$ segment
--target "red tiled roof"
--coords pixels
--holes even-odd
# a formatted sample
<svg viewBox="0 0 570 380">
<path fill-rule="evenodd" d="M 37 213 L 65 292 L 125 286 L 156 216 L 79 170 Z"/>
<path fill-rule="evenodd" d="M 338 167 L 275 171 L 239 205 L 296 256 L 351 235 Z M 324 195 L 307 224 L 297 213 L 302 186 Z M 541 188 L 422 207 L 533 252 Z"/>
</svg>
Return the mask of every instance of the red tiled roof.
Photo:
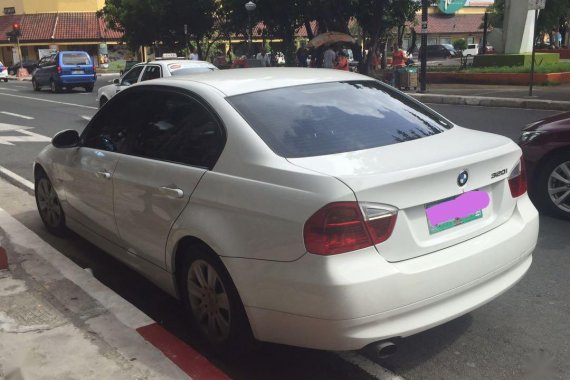
<svg viewBox="0 0 570 380">
<path fill-rule="evenodd" d="M 30 40 L 50 40 L 54 31 L 54 27 L 57 16 L 54 12 L 50 14 L 31 14 L 22 16 L 21 29 L 22 34 L 20 38 L 21 41 Z"/>
<path fill-rule="evenodd" d="M 123 32 L 113 30 L 107 27 L 105 22 L 103 19 L 99 18 L 98 20 L 99 24 L 99 29 L 101 33 L 101 37 L 104 39 L 111 40 L 118 40 L 122 38 L 123 36 Z"/>
<path fill-rule="evenodd" d="M 54 38 L 57 40 L 94 40 L 100 38 L 99 28 L 99 24 L 95 13 L 57 13 L 57 25 L 55 28 Z"/>
<path fill-rule="evenodd" d="M 307 31 L 305 27 L 305 25 L 304 25 L 297 29 L 296 34 L 297 37 L 308 37 Z M 313 33 L 313 35 L 316 35 L 318 31 L 318 26 L 317 21 L 311 21 L 310 23 L 310 27 Z"/>
<path fill-rule="evenodd" d="M 449 15 L 432 14 L 428 16 L 428 34 L 433 34 L 482 33 L 483 31 L 482 25 L 483 21 L 483 14 L 459 14 L 448 16 Z M 421 29 L 421 14 L 416 14 L 416 24 L 413 28 L 419 33 Z M 409 23 L 408 26 L 413 27 Z"/>
<path fill-rule="evenodd" d="M 6 32 L 12 31 L 12 24 L 15 22 L 20 22 L 22 34 L 20 38 L 21 42 L 33 42 L 48 41 L 52 42 L 65 41 L 92 41 L 119 40 L 123 35 L 123 33 L 108 29 L 105 24 L 104 20 L 98 18 L 95 12 L 64 12 L 60 13 L 47 13 L 0 16 L 0 40 L 7 39 Z"/>
</svg>

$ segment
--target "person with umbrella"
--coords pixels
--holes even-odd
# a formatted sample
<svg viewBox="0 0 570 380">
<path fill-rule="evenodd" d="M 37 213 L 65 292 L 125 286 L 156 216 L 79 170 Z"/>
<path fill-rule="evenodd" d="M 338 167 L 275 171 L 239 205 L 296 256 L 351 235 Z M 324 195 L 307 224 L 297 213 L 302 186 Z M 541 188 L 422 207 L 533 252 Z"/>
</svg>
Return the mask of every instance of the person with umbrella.
<svg viewBox="0 0 570 380">
<path fill-rule="evenodd" d="M 331 69 L 335 67 L 336 57 L 336 53 L 332 46 L 330 44 L 325 51 L 324 53 L 323 60 L 323 68 L 329 68 Z"/>
</svg>

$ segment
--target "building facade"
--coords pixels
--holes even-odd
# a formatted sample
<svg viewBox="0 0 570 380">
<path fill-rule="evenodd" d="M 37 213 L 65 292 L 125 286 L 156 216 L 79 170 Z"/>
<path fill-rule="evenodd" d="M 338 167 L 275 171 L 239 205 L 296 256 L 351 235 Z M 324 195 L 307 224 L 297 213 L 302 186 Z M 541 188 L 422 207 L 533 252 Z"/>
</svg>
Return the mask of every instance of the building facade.
<svg viewBox="0 0 570 380">
<path fill-rule="evenodd" d="M 23 60 L 36 60 L 53 51 L 62 50 L 80 50 L 87 51 L 92 57 L 95 62 L 104 63 L 111 51 L 120 55 L 129 55 L 128 50 L 119 44 L 122 33 L 108 29 L 103 20 L 96 17 L 96 11 L 104 6 L 105 0 L 0 0 L 0 10 L 4 13 L 0 14 L 0 59 L 6 66 L 20 61 L 20 53 Z M 20 25 L 21 35 L 19 39 L 20 51 L 19 53 L 15 43 L 10 41 L 7 35 L 16 23 Z"/>
</svg>

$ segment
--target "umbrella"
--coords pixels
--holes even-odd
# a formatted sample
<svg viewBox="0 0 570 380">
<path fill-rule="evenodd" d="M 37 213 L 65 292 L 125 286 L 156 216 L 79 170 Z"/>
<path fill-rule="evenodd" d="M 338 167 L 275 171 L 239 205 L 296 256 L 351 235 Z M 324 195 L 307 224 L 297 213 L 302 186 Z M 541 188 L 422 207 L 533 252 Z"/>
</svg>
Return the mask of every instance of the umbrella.
<svg viewBox="0 0 570 380">
<path fill-rule="evenodd" d="M 349 43 L 355 43 L 355 39 L 351 36 L 347 34 L 338 32 L 326 32 L 318 35 L 316 37 L 309 41 L 307 47 L 310 48 L 317 48 L 321 46 L 326 45 L 342 42 Z"/>
</svg>

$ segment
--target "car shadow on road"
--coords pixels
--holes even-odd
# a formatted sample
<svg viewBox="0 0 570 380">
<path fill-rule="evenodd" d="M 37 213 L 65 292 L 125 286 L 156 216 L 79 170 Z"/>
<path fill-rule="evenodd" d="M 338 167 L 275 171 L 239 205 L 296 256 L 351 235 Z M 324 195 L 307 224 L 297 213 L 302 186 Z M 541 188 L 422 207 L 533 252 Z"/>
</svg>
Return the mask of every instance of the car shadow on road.
<svg viewBox="0 0 570 380">
<path fill-rule="evenodd" d="M 466 332 L 469 330 L 473 322 L 473 318 L 470 314 L 466 314 L 442 325 L 433 328 L 406 338 L 401 338 L 394 341 L 397 345 L 397 350 L 395 354 L 385 359 L 380 359 L 376 357 L 369 351 L 365 351 L 365 355 L 371 360 L 379 364 L 395 373 L 405 377 L 405 372 L 409 371 L 428 362 L 441 352 L 447 349 Z"/>
</svg>

